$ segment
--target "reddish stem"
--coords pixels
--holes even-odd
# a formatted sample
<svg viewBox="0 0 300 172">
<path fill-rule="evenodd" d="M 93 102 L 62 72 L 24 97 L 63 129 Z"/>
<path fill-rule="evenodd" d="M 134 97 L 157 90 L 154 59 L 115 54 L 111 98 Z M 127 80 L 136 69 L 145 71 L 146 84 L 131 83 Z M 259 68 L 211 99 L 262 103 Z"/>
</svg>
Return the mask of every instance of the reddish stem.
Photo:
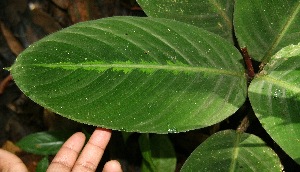
<svg viewBox="0 0 300 172">
<path fill-rule="evenodd" d="M 250 79 L 251 80 L 254 78 L 255 74 L 252 63 L 251 58 L 249 55 L 246 47 L 242 48 L 241 47 L 241 51 L 243 55 L 243 57 L 247 67 L 248 76 Z"/>
</svg>

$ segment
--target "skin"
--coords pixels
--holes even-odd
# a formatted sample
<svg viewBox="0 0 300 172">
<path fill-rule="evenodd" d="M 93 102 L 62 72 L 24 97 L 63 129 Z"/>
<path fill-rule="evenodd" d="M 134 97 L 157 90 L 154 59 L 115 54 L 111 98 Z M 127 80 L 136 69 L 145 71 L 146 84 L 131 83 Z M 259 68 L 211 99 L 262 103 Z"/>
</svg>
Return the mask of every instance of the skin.
<svg viewBox="0 0 300 172">
<path fill-rule="evenodd" d="M 2 149 L 0 149 L 0 171 L 7 172 L 12 172 L 16 171 L 21 172 L 26 172 L 28 171 L 24 163 L 15 155 L 9 152 Z"/>
<path fill-rule="evenodd" d="M 64 143 L 62 147 L 58 152 L 49 166 L 47 172 L 57 172 L 55 171 L 63 172 L 67 172 L 71 171 L 76 172 L 82 171 L 91 172 L 95 171 L 103 155 L 105 149 L 110 139 L 111 135 L 111 131 L 106 129 L 97 128 L 91 136 L 84 148 L 83 147 L 86 139 L 84 134 L 80 132 L 74 134 Z M 20 159 L 15 155 L 8 152 L 4 150 L 0 149 L 0 171 L 5 171 L 9 172 L 11 171 L 26 172 L 28 171 L 26 167 Z M 106 163 L 103 169 L 103 172 L 122 172 L 121 166 L 118 161 L 113 160 Z"/>
</svg>

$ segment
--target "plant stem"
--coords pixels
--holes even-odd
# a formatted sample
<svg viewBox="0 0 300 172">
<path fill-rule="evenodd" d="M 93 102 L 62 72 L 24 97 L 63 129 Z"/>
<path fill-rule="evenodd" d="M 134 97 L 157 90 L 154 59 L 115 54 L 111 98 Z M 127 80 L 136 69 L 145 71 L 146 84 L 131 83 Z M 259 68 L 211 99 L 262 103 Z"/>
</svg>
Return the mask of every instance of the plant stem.
<svg viewBox="0 0 300 172">
<path fill-rule="evenodd" d="M 248 115 L 246 115 L 243 119 L 240 124 L 237 128 L 237 133 L 244 133 L 246 131 L 250 124 L 249 121 Z"/>
<path fill-rule="evenodd" d="M 255 74 L 251 59 L 251 57 L 249 55 L 246 47 L 242 47 L 244 48 L 241 48 L 241 50 L 245 63 L 247 67 L 248 76 L 250 80 L 250 81 L 254 78 Z"/>
</svg>

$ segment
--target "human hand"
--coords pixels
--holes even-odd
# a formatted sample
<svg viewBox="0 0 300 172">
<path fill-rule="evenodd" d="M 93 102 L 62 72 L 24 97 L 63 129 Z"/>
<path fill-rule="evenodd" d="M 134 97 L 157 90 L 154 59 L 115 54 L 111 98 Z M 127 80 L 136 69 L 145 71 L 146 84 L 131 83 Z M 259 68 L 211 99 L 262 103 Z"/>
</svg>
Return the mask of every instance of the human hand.
<svg viewBox="0 0 300 172">
<path fill-rule="evenodd" d="M 91 136 L 85 147 L 81 150 L 84 145 L 85 139 L 85 135 L 80 132 L 74 134 L 64 143 L 62 147 L 58 152 L 49 166 L 47 172 L 53 172 L 57 171 L 61 172 L 78 171 L 86 171 L 91 172 L 95 171 L 101 159 L 105 149 L 110 139 L 111 135 L 111 131 L 106 129 L 97 128 Z M 0 149 L 0 171 L 16 171 L 23 172 L 27 171 L 26 167 L 23 163 L 17 156 L 6 151 Z M 118 161 L 113 160 L 106 163 L 103 169 L 103 172 L 122 172 L 121 166 Z"/>
</svg>

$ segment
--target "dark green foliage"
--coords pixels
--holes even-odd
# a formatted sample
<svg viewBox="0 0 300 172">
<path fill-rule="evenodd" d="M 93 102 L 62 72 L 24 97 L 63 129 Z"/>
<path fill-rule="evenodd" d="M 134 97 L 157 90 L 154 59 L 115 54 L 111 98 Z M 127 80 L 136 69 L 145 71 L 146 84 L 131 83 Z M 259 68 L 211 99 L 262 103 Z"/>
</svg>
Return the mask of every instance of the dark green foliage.
<svg viewBox="0 0 300 172">
<path fill-rule="evenodd" d="M 275 142 L 292 158 L 298 163 L 300 159 L 299 145 L 300 133 L 299 119 L 300 113 L 300 46 L 299 41 L 300 1 L 264 1 L 254 0 L 248 1 L 216 0 L 212 1 L 180 0 L 176 1 L 138 0 L 139 3 L 149 17 L 145 18 L 129 17 L 115 17 L 80 23 L 48 36 L 34 44 L 22 53 L 10 70 L 17 84 L 29 98 L 63 116 L 80 122 L 117 130 L 147 133 L 176 133 L 205 127 L 218 123 L 235 113 L 243 105 L 248 95 L 253 110 L 264 128 Z M 282 167 L 277 156 L 259 137 L 239 131 L 223 131 L 212 136 L 195 150 L 184 166 L 183 171 L 207 170 L 212 171 L 271 171 L 280 171 Z M 238 50 L 246 47 L 252 58 L 261 63 L 260 69 L 247 89 L 247 75 L 242 56 Z M 153 152 L 159 149 L 152 147 L 151 137 L 146 133 L 140 139 L 144 160 L 145 170 L 154 170 L 156 166 L 153 157 Z M 158 141 L 164 137 L 165 136 L 154 139 Z M 264 163 L 267 157 L 269 163 Z"/>
</svg>

